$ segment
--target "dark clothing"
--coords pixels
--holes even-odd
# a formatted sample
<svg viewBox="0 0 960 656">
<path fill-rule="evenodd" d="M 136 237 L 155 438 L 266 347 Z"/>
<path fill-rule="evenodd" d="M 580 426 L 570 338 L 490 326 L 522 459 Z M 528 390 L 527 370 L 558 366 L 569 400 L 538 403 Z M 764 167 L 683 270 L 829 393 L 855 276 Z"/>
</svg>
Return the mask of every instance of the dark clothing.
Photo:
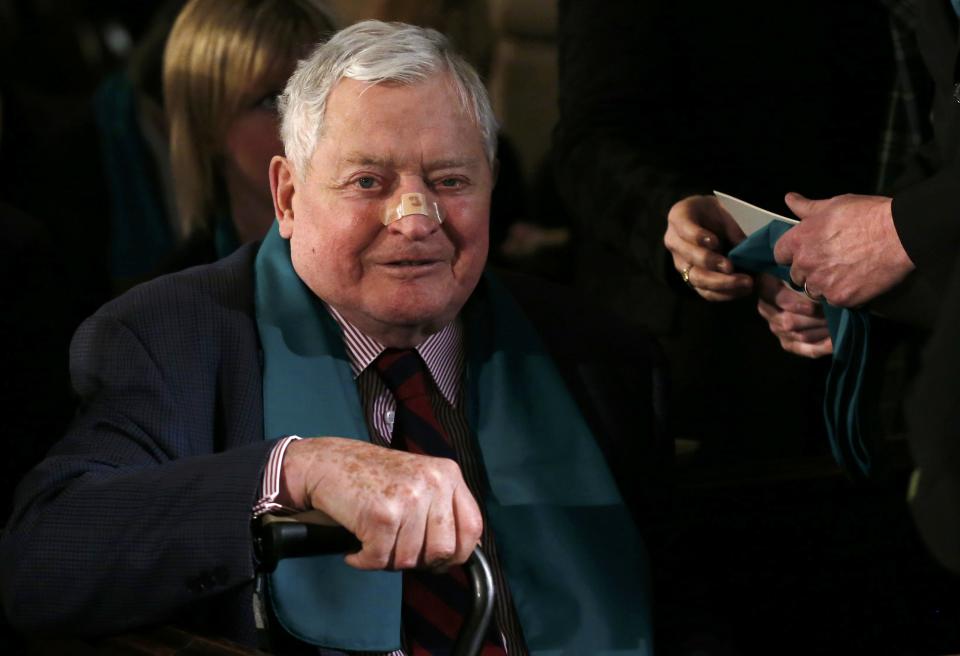
<svg viewBox="0 0 960 656">
<path fill-rule="evenodd" d="M 924 2 L 917 27 L 921 51 L 937 88 L 933 113 L 936 140 L 926 146 L 914 165 L 913 178 L 919 180 L 894 197 L 894 220 L 904 246 L 917 267 L 908 289 L 898 297 L 905 311 L 923 305 L 923 292 L 937 304 L 936 327 L 926 347 L 922 367 L 908 405 L 909 442 L 916 466 L 910 492 L 910 507 L 921 534 L 936 559 L 956 573 L 960 573 L 960 422 L 958 418 L 958 363 L 957 327 L 960 320 L 960 276 L 956 256 L 960 242 L 960 104 L 955 98 L 960 80 L 960 39 L 956 15 L 948 2 Z"/>
<path fill-rule="evenodd" d="M 783 193 L 794 189 L 816 198 L 849 191 L 871 192 L 893 67 L 886 15 L 877 2 L 866 0 L 850 3 L 817 2 L 779 5 L 774 20 L 769 3 L 752 0 L 729 3 L 670 3 L 657 0 L 613 0 L 600 5 L 582 0 L 560 2 L 560 121 L 555 134 L 557 185 L 576 222 L 578 284 L 620 314 L 662 336 L 673 376 L 676 434 L 703 442 L 699 457 L 708 460 L 770 459 L 822 452 L 826 447 L 820 408 L 826 365 L 785 354 L 755 310 L 755 298 L 710 305 L 684 286 L 662 242 L 671 204 L 692 193 L 727 192 L 769 209 L 784 212 Z M 777 426 L 778 440 L 769 439 L 769 427 Z"/>
<path fill-rule="evenodd" d="M 958 379 L 960 368 L 960 348 L 957 341 L 957 328 L 960 324 L 960 266 L 954 269 L 951 284 L 943 299 L 938 328 L 931 337 L 924 355 L 923 368 L 917 379 L 908 406 L 911 451 L 917 468 L 910 495 L 910 506 L 917 525 L 927 545 L 940 562 L 960 575 L 960 385 Z"/>
<path fill-rule="evenodd" d="M 686 195 L 721 190 L 775 211 L 786 211 L 782 196 L 792 189 L 814 198 L 852 191 L 871 192 L 892 67 L 885 13 L 875 0 L 840 3 L 825 1 L 777 6 L 775 19 L 768 2 L 744 0 L 734 3 L 676 3 L 659 0 L 612 0 L 601 5 L 583 0 L 560 2 L 560 122 L 555 135 L 559 189 L 573 212 L 583 241 L 619 264 L 603 267 L 599 257 L 588 262 L 598 268 L 581 273 L 602 294 L 632 301 L 632 311 L 659 334 L 671 330 L 676 295 L 666 286 L 677 278 L 662 243 L 669 206 Z M 617 290 L 608 290 L 609 273 L 618 273 Z"/>
<path fill-rule="evenodd" d="M 259 495 L 262 469 L 273 441 L 264 440 L 261 368 L 253 302 L 253 261 L 257 248 L 250 244 L 224 260 L 151 281 L 107 304 L 79 328 L 72 346 L 72 375 L 84 409 L 66 436 L 20 486 L 16 510 L 0 548 L 4 604 L 12 624 L 20 630 L 99 635 L 177 620 L 196 630 L 250 643 L 254 641 L 251 601 L 253 558 L 249 527 L 251 510 Z M 571 310 L 563 350 L 551 340 L 559 331 L 551 325 L 543 335 L 564 376 L 582 381 L 571 389 L 592 428 L 603 436 L 615 473 L 623 473 L 627 456 L 651 468 L 653 458 L 640 459 L 637 450 L 655 438 L 658 425 L 650 404 L 655 380 L 651 344 L 641 339 L 624 351 L 588 353 L 588 345 L 624 343 L 619 326 L 594 322 Z M 537 299 L 530 316 L 538 323 L 559 318 L 550 303 L 557 295 L 520 292 L 517 297 Z M 641 487 L 629 478 L 621 485 L 627 500 L 636 502 Z"/>
<path fill-rule="evenodd" d="M 658 594 L 659 645 L 675 653 L 952 653 L 958 646 L 956 588 L 923 552 L 904 503 L 904 471 L 854 487 L 840 477 L 811 473 L 808 461 L 782 463 L 781 478 L 756 462 L 764 455 L 797 455 L 801 442 L 824 447 L 821 399 L 811 382 L 825 374 L 782 352 L 750 300 L 710 305 L 684 287 L 662 242 L 669 206 L 689 194 L 723 191 L 784 214 L 783 193 L 794 190 L 813 198 L 875 191 L 876 169 L 894 68 L 884 7 L 877 1 L 780 3 L 774 13 L 769 2 L 695 3 L 560 0 L 560 123 L 556 132 L 558 186 L 578 223 L 579 281 L 599 298 L 663 334 L 674 376 L 673 412 L 678 434 L 716 442 L 713 460 L 709 442 L 678 474 L 693 485 L 679 490 L 663 530 L 665 547 L 651 549 Z M 917 184 L 953 160 L 960 137 L 952 123 L 960 105 L 951 106 L 957 26 L 948 0 L 923 0 L 919 34 L 925 58 L 938 52 L 936 146 L 928 150 L 902 184 Z M 958 177 L 917 185 L 916 204 L 905 190 L 895 195 L 894 216 L 899 231 L 915 210 L 929 215 L 917 232 L 925 247 L 956 254 Z M 890 348 L 885 335 L 884 353 L 871 355 L 877 374 L 866 394 L 896 399 L 866 419 L 883 434 L 899 422 L 900 398 L 911 363 L 881 373 L 888 359 L 910 357 Z M 929 523 L 956 517 L 958 509 L 951 503 Z M 731 469 L 694 466 L 715 464 L 721 450 Z M 929 293 L 900 315 L 931 304 Z M 945 363 L 937 383 L 950 386 Z M 940 233 L 932 215 L 951 224 Z M 948 441 L 943 427 L 929 439 Z M 954 521 L 951 547 L 960 550 Z M 899 292 L 913 298 L 913 282 Z M 912 237 L 901 233 L 912 257 Z"/>
<path fill-rule="evenodd" d="M 917 269 L 900 289 L 895 289 L 877 304 L 878 310 L 898 320 L 930 326 L 933 322 L 950 277 L 955 255 L 960 247 L 960 192 L 960 105 L 954 97 L 956 83 L 960 81 L 958 22 L 950 2 L 929 0 L 918 5 L 917 41 L 929 75 L 935 84 L 932 112 L 934 139 L 923 146 L 897 184 L 893 202 L 894 222 L 901 242 Z"/>
<path fill-rule="evenodd" d="M 0 297 L 3 301 L 3 310 L 0 314 L 0 372 L 0 396 L 4 410 L 0 424 L 3 453 L 0 481 L 0 525 L 10 512 L 14 488 L 22 475 L 42 458 L 47 450 L 62 433 L 70 419 L 74 402 L 70 389 L 66 364 L 71 328 L 67 321 L 66 295 L 61 287 L 65 275 L 53 253 L 50 236 L 39 222 L 7 205 L 0 203 Z"/>
</svg>

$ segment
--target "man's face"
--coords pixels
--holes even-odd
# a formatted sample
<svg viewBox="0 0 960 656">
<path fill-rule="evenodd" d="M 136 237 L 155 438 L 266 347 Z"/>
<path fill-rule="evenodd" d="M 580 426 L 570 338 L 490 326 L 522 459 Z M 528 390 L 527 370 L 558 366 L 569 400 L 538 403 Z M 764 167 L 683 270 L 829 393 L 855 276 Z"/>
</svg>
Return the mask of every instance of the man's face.
<svg viewBox="0 0 960 656">
<path fill-rule="evenodd" d="M 302 179 L 297 179 L 286 161 L 277 157 L 270 168 L 282 236 L 290 240 L 293 265 L 300 278 L 319 296 L 368 334 L 391 346 L 412 346 L 453 319 L 476 286 L 487 256 L 489 208 L 492 176 L 479 128 L 462 108 L 448 77 L 444 74 L 413 86 L 390 84 L 371 85 L 348 79 L 341 80 L 328 98 L 324 131 Z M 423 215 L 409 215 L 384 227 L 384 212 L 395 209 L 404 193 L 423 193 L 429 205 L 437 201 L 445 222 Z"/>
</svg>

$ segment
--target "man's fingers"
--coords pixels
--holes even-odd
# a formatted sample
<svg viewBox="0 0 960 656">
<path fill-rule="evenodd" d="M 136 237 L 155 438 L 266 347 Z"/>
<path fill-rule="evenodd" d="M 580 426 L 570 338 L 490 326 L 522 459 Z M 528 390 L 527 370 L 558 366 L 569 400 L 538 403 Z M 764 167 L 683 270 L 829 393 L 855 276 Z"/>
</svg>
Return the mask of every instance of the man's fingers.
<svg viewBox="0 0 960 656">
<path fill-rule="evenodd" d="M 778 316 L 781 311 L 778 307 L 761 298 L 760 298 L 757 305 L 758 313 L 769 323 Z"/>
<path fill-rule="evenodd" d="M 778 278 L 769 274 L 764 273 L 758 275 L 756 283 L 759 298 L 772 304 L 776 304 L 777 295 L 784 286 L 783 282 Z"/>
<path fill-rule="evenodd" d="M 779 264 L 791 264 L 793 261 L 798 241 L 796 227 L 786 232 L 779 238 L 774 246 L 774 255 L 775 261 Z M 793 270 L 790 274 L 793 275 Z"/>
<path fill-rule="evenodd" d="M 422 504 L 417 504 L 405 517 L 397 534 L 392 561 L 389 565 L 391 569 L 407 569 L 417 567 L 420 563 L 422 554 L 426 551 L 429 539 L 429 509 Z"/>
<path fill-rule="evenodd" d="M 347 555 L 344 560 L 350 566 L 363 570 L 378 570 L 392 567 L 395 555 L 394 550 L 397 543 L 397 526 L 391 528 L 385 525 L 378 529 L 369 532 L 365 531 L 363 536 L 357 535 L 362 544 L 362 548 L 359 552 Z"/>
<path fill-rule="evenodd" d="M 749 293 L 749 291 L 741 293 L 739 292 L 734 294 L 713 292 L 711 291 L 696 289 L 697 293 L 706 300 L 713 302 L 725 302 L 741 298 Z"/>
<path fill-rule="evenodd" d="M 806 329 L 797 331 L 791 331 L 788 336 L 794 340 L 799 342 L 811 344 L 819 343 L 830 338 L 829 329 L 824 326 L 817 326 Z"/>
<path fill-rule="evenodd" d="M 464 483 L 454 491 L 453 502 L 453 507 L 456 529 L 456 549 L 454 555 L 450 560 L 451 564 L 461 564 L 467 560 L 480 540 L 483 529 L 483 520 L 478 505 L 467 487 Z"/>
<path fill-rule="evenodd" d="M 456 520 L 451 498 L 436 499 L 429 510 L 425 527 L 425 536 L 421 562 L 422 566 L 430 568 L 441 568 L 451 563 L 457 555 L 457 541 Z"/>
<path fill-rule="evenodd" d="M 787 206 L 798 218 L 802 220 L 815 210 L 817 205 L 820 201 L 809 199 L 802 195 L 796 192 L 788 192 L 784 199 Z"/>
<path fill-rule="evenodd" d="M 813 301 L 801 292 L 798 292 L 782 283 L 774 299 L 775 304 L 784 310 L 796 314 L 819 318 L 823 318 L 823 309 L 821 304 Z"/>
<path fill-rule="evenodd" d="M 828 338 L 816 343 L 806 343 L 783 339 L 781 339 L 781 345 L 784 350 L 801 356 L 813 359 L 829 355 L 833 352 L 832 341 Z"/>
<path fill-rule="evenodd" d="M 829 335 L 828 328 L 825 320 L 781 311 L 761 301 L 758 305 L 758 311 L 768 322 L 770 330 L 779 337 L 786 337 L 807 342 L 820 341 Z"/>
</svg>

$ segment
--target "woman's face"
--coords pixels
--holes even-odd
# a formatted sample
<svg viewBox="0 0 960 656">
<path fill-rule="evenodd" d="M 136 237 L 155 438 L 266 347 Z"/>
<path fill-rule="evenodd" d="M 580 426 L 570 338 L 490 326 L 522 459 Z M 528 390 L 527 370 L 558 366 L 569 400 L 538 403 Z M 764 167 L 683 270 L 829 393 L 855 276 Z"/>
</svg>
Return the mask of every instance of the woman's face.
<svg viewBox="0 0 960 656">
<path fill-rule="evenodd" d="M 270 159 L 275 155 L 283 155 L 283 147 L 279 135 L 279 120 L 276 107 L 276 96 L 271 94 L 240 110 L 226 130 L 224 145 L 224 161 L 228 180 L 232 178 L 246 183 L 261 193 L 267 203 L 271 203 L 268 172 Z"/>
</svg>

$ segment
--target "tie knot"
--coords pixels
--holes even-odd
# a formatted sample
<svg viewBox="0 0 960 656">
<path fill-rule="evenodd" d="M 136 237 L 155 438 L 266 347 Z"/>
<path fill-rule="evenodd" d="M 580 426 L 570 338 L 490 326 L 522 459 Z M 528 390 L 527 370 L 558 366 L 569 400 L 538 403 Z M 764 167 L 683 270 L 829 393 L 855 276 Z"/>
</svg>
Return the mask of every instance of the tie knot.
<svg viewBox="0 0 960 656">
<path fill-rule="evenodd" d="M 399 403 L 416 396 L 426 396 L 428 392 L 426 380 L 426 368 L 421 358 L 415 349 L 400 349 L 388 348 L 379 355 L 374 364 L 383 381 Z"/>
</svg>

